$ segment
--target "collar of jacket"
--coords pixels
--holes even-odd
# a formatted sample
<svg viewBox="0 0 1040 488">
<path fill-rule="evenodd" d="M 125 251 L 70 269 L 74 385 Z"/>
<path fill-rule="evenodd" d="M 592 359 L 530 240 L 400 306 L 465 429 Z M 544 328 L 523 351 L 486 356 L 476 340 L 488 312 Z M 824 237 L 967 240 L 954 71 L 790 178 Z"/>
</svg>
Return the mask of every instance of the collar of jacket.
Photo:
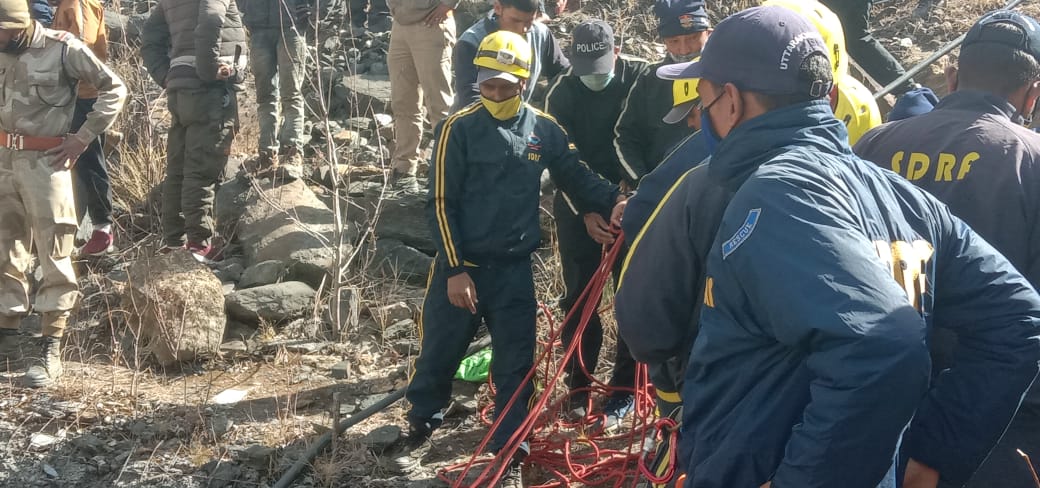
<svg viewBox="0 0 1040 488">
<path fill-rule="evenodd" d="M 765 113 L 741 124 L 722 140 L 712 156 L 709 171 L 710 177 L 731 191 L 736 191 L 758 167 L 792 146 L 811 146 L 820 152 L 832 154 L 852 154 L 848 144 L 848 136 L 845 126 L 835 118 L 828 102 L 822 100 L 798 104 Z"/>
<path fill-rule="evenodd" d="M 1021 121 L 1021 116 L 1013 105 L 1006 98 L 981 91 L 967 90 L 953 92 L 943 98 L 934 110 L 959 110 L 999 116 L 1017 123 Z M 1018 117 L 1020 120 L 1013 120 Z"/>
<path fill-rule="evenodd" d="M 485 24 L 485 31 L 489 34 L 499 31 L 499 25 L 498 18 L 493 9 L 487 15 L 484 20 Z"/>
</svg>

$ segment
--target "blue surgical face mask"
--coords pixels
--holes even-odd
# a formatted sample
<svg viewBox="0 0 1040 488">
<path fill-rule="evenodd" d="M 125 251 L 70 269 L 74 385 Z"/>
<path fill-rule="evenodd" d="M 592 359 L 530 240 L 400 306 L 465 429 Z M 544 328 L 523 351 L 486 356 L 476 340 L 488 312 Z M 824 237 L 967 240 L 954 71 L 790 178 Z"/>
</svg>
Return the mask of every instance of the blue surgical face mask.
<svg viewBox="0 0 1040 488">
<path fill-rule="evenodd" d="M 583 75 L 579 77 L 581 82 L 588 88 L 593 91 L 598 92 L 604 90 L 611 82 L 614 76 L 613 70 L 610 73 L 602 74 Z"/>
<path fill-rule="evenodd" d="M 715 99 L 706 105 L 701 104 L 699 108 L 700 112 L 701 131 L 704 136 L 709 156 L 713 154 L 722 139 L 714 130 L 710 116 L 710 108 L 725 95 L 725 91 L 714 98 Z"/>
</svg>

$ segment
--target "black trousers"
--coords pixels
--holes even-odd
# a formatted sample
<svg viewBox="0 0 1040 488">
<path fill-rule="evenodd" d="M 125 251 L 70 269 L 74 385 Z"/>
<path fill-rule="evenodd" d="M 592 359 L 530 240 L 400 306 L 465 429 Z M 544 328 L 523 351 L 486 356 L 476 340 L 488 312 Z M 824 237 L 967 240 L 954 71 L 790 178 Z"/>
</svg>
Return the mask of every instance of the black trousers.
<svg viewBox="0 0 1040 488">
<path fill-rule="evenodd" d="M 84 214 L 88 213 L 93 224 L 98 225 L 111 224 L 112 200 L 109 175 L 103 150 L 104 134 L 101 134 L 89 144 L 87 148 L 77 161 L 72 170 L 74 185 L 74 192 L 78 219 L 82 221 Z M 88 114 L 93 110 L 93 106 L 96 99 L 77 99 L 71 130 L 73 132 L 77 131 L 86 120 Z"/>
<path fill-rule="evenodd" d="M 560 302 L 561 309 L 566 313 L 570 311 L 595 273 L 601 261 L 602 246 L 594 241 L 588 234 L 582 216 L 574 214 L 562 197 L 562 192 L 557 192 L 554 203 L 554 208 L 562 267 L 566 291 Z M 603 334 L 603 324 L 598 314 L 593 314 L 581 338 L 580 353 L 587 370 L 591 373 L 596 370 L 602 346 Z M 635 384 L 636 363 L 622 338 L 618 335 L 613 371 L 608 385 L 621 388 L 632 388 Z M 578 358 L 574 357 L 565 366 L 567 387 L 572 390 L 589 386 L 592 380 L 583 373 Z M 565 348 L 569 347 L 574 338 L 580 317 L 576 315 L 564 324 L 562 337 Z M 621 391 L 611 394 L 615 397 L 624 397 L 631 393 Z M 616 283 L 621 262 L 613 269 Z M 589 297 L 598 303 L 599 297 Z"/>
<path fill-rule="evenodd" d="M 468 272 L 475 285 L 478 302 L 476 315 L 452 305 L 447 297 L 447 280 L 442 259 L 437 259 L 427 290 L 419 326 L 421 346 L 420 354 L 416 360 L 406 395 L 412 407 L 408 415 L 409 422 L 417 426 L 428 422 L 450 402 L 453 377 L 482 320 L 486 323 L 492 339 L 492 357 L 491 374 L 496 389 L 495 416 L 505 418 L 494 434 L 489 448 L 492 453 L 501 449 L 527 416 L 529 400 L 533 392 L 532 382 L 522 382 L 532 366 L 536 339 L 536 306 L 532 268 L 529 259 L 502 264 L 484 264 L 475 268 L 468 268 Z M 521 395 L 508 411 L 504 412 L 506 404 L 518 390 Z"/>
<path fill-rule="evenodd" d="M 871 34 L 868 26 L 871 1 L 867 0 L 822 0 L 822 2 L 836 14 L 841 21 L 846 41 L 846 48 L 850 56 L 873 78 L 882 85 L 886 85 L 904 74 L 904 68 L 882 44 Z M 909 80 L 896 90 L 896 94 L 904 92 L 910 88 L 913 80 Z"/>
</svg>

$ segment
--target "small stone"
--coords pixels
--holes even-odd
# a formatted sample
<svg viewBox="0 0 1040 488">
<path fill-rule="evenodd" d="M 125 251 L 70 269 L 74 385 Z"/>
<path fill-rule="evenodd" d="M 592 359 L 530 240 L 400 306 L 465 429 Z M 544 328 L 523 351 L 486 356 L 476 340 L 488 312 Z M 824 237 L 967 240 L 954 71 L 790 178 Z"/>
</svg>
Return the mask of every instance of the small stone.
<svg viewBox="0 0 1040 488">
<path fill-rule="evenodd" d="M 373 119 L 377 127 L 385 127 L 391 125 L 393 122 L 393 118 L 391 115 L 383 113 L 378 113 L 373 115 Z"/>
<path fill-rule="evenodd" d="M 415 321 L 411 319 L 407 319 L 397 321 L 383 329 L 382 336 L 384 340 L 388 341 L 407 338 L 412 335 L 413 331 L 417 331 L 418 327 Z"/>
<path fill-rule="evenodd" d="M 42 468 L 46 475 L 47 475 L 52 478 L 57 478 L 60 476 L 59 475 L 55 468 L 48 464 L 43 464 Z"/>
<path fill-rule="evenodd" d="M 413 318 L 413 313 L 410 307 L 404 302 L 397 302 L 389 305 L 374 307 L 369 306 L 367 310 L 370 315 L 378 321 L 385 324 L 393 324 L 400 321 Z"/>
<path fill-rule="evenodd" d="M 225 342 L 220 347 L 220 351 L 224 353 L 248 353 L 248 346 L 244 341 L 238 340 L 233 341 Z"/>
<path fill-rule="evenodd" d="M 420 348 L 417 340 L 405 339 L 404 340 L 400 340 L 393 343 L 392 347 L 394 351 L 403 356 L 409 356 L 418 355 Z"/>
<path fill-rule="evenodd" d="M 909 48 L 913 46 L 913 40 L 910 38 L 902 38 L 898 40 L 898 45 L 903 48 Z"/>
<path fill-rule="evenodd" d="M 230 431 L 234 426 L 233 420 L 223 415 L 219 415 L 210 419 L 210 430 L 214 436 L 215 439 L 220 439 Z"/>
<path fill-rule="evenodd" d="M 306 342 L 296 342 L 284 344 L 286 351 L 289 352 L 299 354 L 312 354 L 319 351 L 325 347 L 326 343 L 322 342 L 313 342 L 310 341 Z"/>
<path fill-rule="evenodd" d="M 355 131 L 369 130 L 373 128 L 374 120 L 367 117 L 352 117 L 345 120 L 343 125 L 348 128 Z"/>
<path fill-rule="evenodd" d="M 267 260 L 255 264 L 244 270 L 237 285 L 242 289 L 277 283 L 283 279 L 286 275 L 288 268 L 284 262 L 276 260 Z"/>
<path fill-rule="evenodd" d="M 372 395 L 365 397 L 359 402 L 358 407 L 358 411 L 364 410 L 374 405 L 384 399 L 387 396 L 384 394 L 378 394 L 376 395 Z"/>
<path fill-rule="evenodd" d="M 73 438 L 71 442 L 76 448 L 84 452 L 88 456 L 96 456 L 105 451 L 105 443 L 95 435 L 87 433 L 77 437 Z"/>
<path fill-rule="evenodd" d="M 36 433 L 31 436 L 29 446 L 31 450 L 39 451 L 46 450 L 58 441 L 58 438 L 44 433 Z"/>
<path fill-rule="evenodd" d="M 374 451 L 382 451 L 389 447 L 401 437 L 401 428 L 395 425 L 387 425 L 374 429 L 363 437 L 360 442 Z"/>
<path fill-rule="evenodd" d="M 234 262 L 229 265 L 221 268 L 216 271 L 215 274 L 222 282 L 233 282 L 238 281 L 242 276 L 244 270 L 244 266 L 238 262 Z"/>
<path fill-rule="evenodd" d="M 332 378 L 337 379 L 346 379 L 349 377 L 350 369 L 350 361 L 342 361 L 332 366 L 330 374 Z"/>
<path fill-rule="evenodd" d="M 370 65 L 369 69 L 369 73 L 376 75 L 388 75 L 388 68 L 386 63 L 382 62 L 375 62 Z"/>
<path fill-rule="evenodd" d="M 252 445 L 241 452 L 240 456 L 243 462 L 254 469 L 264 471 L 270 469 L 274 457 L 276 453 L 276 449 L 261 445 Z"/>
<path fill-rule="evenodd" d="M 221 405 L 234 404 L 244 399 L 248 392 L 244 390 L 228 389 L 219 393 L 212 398 L 211 403 Z"/>
</svg>

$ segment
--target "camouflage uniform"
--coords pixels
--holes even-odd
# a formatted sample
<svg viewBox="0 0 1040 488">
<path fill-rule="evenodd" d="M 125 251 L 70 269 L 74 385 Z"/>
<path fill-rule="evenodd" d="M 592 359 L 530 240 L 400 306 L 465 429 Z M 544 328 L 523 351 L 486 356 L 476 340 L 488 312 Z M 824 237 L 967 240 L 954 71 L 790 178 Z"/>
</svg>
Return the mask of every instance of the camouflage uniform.
<svg viewBox="0 0 1040 488">
<path fill-rule="evenodd" d="M 17 137 L 13 141 L 0 140 L 0 206 L 0 328 L 17 328 L 21 317 L 29 311 L 28 281 L 25 273 L 31 263 L 31 246 L 35 244 L 42 271 L 42 277 L 33 308 L 44 315 L 44 336 L 60 337 L 68 312 L 80 296 L 70 256 L 77 224 L 70 172 L 66 170 L 57 171 L 50 166 L 55 157 L 42 151 L 17 150 Z M 75 137 L 81 141 L 91 141 L 108 128 L 123 106 L 127 90 L 116 74 L 95 57 L 89 48 L 68 33 L 51 30 L 35 23 L 27 50 L 20 54 L 0 53 L 0 131 L 31 137 Z M 75 109 L 77 80 L 86 80 L 100 91 L 95 107 L 76 134 L 68 134 Z"/>
</svg>

